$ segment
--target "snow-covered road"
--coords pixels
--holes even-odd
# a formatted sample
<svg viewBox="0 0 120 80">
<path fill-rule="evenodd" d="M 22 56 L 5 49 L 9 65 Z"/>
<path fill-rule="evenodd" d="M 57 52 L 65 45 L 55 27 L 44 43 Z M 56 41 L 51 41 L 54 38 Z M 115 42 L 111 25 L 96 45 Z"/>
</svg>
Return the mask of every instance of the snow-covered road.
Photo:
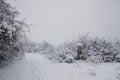
<svg viewBox="0 0 120 80">
<path fill-rule="evenodd" d="M 53 63 L 48 60 L 43 56 L 42 55 L 30 54 L 26 53 L 24 58 L 21 60 L 4 68 L 0 69 L 0 80 L 120 80 L 120 64 L 118 63 L 101 64 L 83 63 L 85 62 L 71 64 L 61 63 Z"/>
<path fill-rule="evenodd" d="M 67 80 L 65 79 L 69 80 L 71 79 L 67 79 L 67 77 L 62 75 L 64 74 L 60 72 L 55 66 L 51 64 L 51 62 L 42 56 L 31 54 L 26 54 L 24 60 L 23 58 L 20 62 L 19 60 L 18 62 L 4 68 L 0 70 L 0 80 Z"/>
</svg>

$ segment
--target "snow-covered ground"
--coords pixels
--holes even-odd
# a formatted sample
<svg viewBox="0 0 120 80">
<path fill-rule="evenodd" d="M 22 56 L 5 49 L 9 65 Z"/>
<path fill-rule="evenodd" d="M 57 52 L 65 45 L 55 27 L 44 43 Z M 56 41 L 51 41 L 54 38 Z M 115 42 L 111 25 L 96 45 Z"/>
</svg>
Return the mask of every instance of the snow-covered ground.
<svg viewBox="0 0 120 80">
<path fill-rule="evenodd" d="M 16 62 L 15 63 L 8 66 L 0 69 L 0 80 L 120 80 L 120 64 L 118 63 L 102 63 L 96 64 L 81 62 L 72 64 L 60 63 L 53 63 L 48 60 L 42 55 L 30 54 L 26 53 L 24 58 L 23 59 Z"/>
</svg>

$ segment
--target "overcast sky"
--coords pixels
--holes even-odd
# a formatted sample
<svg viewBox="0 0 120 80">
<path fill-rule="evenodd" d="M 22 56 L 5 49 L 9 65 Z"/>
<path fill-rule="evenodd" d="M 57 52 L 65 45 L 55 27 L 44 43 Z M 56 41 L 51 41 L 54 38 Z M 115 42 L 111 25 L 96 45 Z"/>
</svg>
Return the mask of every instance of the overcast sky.
<svg viewBox="0 0 120 80">
<path fill-rule="evenodd" d="M 58 44 L 62 43 L 66 41 L 70 41 L 73 39 L 77 38 L 79 34 L 84 34 L 88 33 L 93 36 L 112 38 L 112 39 L 120 37 L 120 0 L 6 0 L 9 2 L 20 12 L 21 12 L 23 18 L 27 18 L 26 22 L 27 21 L 30 24 L 32 24 L 32 26 L 30 26 L 31 30 L 31 32 L 29 35 L 30 39 L 38 42 L 44 40 L 48 41 L 49 43 Z"/>
</svg>

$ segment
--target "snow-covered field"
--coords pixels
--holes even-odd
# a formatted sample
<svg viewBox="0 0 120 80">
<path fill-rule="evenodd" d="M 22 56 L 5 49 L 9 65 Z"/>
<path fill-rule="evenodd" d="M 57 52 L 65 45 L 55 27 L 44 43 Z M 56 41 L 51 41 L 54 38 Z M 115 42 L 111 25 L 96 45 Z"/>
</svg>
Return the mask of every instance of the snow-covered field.
<svg viewBox="0 0 120 80">
<path fill-rule="evenodd" d="M 118 63 L 101 63 L 97 64 L 81 62 L 77 63 L 70 64 L 62 63 L 53 63 L 48 60 L 42 55 L 30 54 L 26 53 L 24 58 L 21 60 L 4 68 L 1 68 L 0 71 L 0 80 L 120 80 L 120 64 Z"/>
</svg>

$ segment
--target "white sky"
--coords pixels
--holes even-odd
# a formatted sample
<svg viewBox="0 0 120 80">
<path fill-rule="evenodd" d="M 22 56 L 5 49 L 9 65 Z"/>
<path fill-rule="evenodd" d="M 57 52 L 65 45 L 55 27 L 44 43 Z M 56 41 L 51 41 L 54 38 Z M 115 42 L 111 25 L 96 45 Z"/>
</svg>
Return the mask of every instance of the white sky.
<svg viewBox="0 0 120 80">
<path fill-rule="evenodd" d="M 34 24 L 29 28 L 31 28 L 31 32 L 29 35 L 30 39 L 38 42 L 44 40 L 48 41 L 49 43 L 58 44 L 62 43 L 66 41 L 70 41 L 75 38 L 78 37 L 79 34 L 84 34 L 88 33 L 93 36 L 105 37 L 109 38 L 110 37 L 114 39 L 115 38 L 119 38 L 120 34 L 120 0 L 6 0 L 9 2 L 22 14 L 22 17 L 27 18 L 27 22 L 30 24 Z"/>
</svg>

